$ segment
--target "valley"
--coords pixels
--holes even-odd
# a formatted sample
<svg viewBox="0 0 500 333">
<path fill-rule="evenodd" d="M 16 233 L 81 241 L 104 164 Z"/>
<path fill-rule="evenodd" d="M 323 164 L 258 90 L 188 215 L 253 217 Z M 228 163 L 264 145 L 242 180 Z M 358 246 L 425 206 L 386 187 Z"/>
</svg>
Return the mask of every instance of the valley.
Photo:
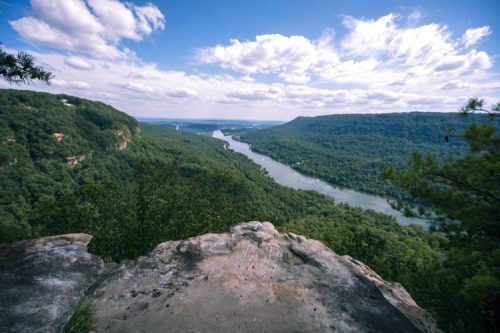
<svg viewBox="0 0 500 333">
<path fill-rule="evenodd" d="M 34 0 L 0 1 L 0 310 L 0 333 L 242 332 L 358 333 L 500 333 L 500 83 L 499 0 L 430 1 L 285 1 Z"/>
<path fill-rule="evenodd" d="M 214 130 L 212 137 L 228 142 L 230 150 L 243 154 L 262 167 L 269 176 L 281 185 L 296 189 L 307 190 L 312 190 L 333 198 L 335 203 L 343 203 L 352 206 L 375 211 L 395 217 L 399 223 L 403 225 L 416 224 L 426 226 L 427 222 L 423 219 L 406 217 L 399 211 L 393 208 L 387 203 L 387 199 L 379 196 L 367 194 L 346 188 L 335 187 L 325 182 L 318 179 L 305 176 L 288 166 L 274 160 L 267 156 L 253 152 L 248 144 L 234 140 L 230 135 L 224 135 L 221 130 Z"/>
<path fill-rule="evenodd" d="M 444 234 L 408 222 L 380 212 L 392 213 L 379 205 L 386 203 L 383 199 L 344 189 L 339 190 L 300 174 L 302 164 L 292 168 L 250 151 L 249 145 L 231 139 L 223 134 L 230 132 L 244 140 L 255 140 L 256 147 L 266 147 L 259 141 L 299 120 L 283 125 L 257 129 L 251 124 L 232 123 L 230 130 L 224 129 L 227 124 L 211 124 L 197 123 L 195 132 L 183 129 L 182 123 L 156 125 L 143 123 L 105 104 L 71 96 L 0 89 L 1 192 L 0 209 L 0 234 L 2 243 L 59 234 L 84 232 L 93 235 L 88 249 L 108 262 L 136 258 L 147 253 L 162 242 L 187 238 L 206 233 L 221 232 L 242 221 L 270 221 L 281 232 L 291 232 L 319 240 L 340 255 L 347 254 L 368 265 L 385 279 L 401 283 L 421 306 L 430 312 L 441 326 L 451 325 L 457 316 L 448 312 L 450 297 L 455 297 L 457 287 L 476 270 L 467 271 L 468 267 L 494 267 L 495 256 L 486 257 L 467 252 L 466 248 L 449 247 L 451 240 Z M 325 152 L 324 146 L 306 142 L 318 131 L 302 132 L 303 143 L 311 146 L 310 160 L 305 159 L 301 145 L 283 146 L 283 152 L 302 152 L 292 159 L 311 161 L 320 152 Z M 458 156 L 463 151 L 464 143 L 455 140 L 450 149 Z M 218 139 L 210 137 L 215 127 L 215 136 L 230 142 L 229 149 Z M 292 140 L 285 131 L 277 145 L 283 145 L 283 140 Z M 468 305 L 460 298 L 455 303 L 457 309 Z M 352 177 L 364 177 L 367 173 L 356 174 L 355 167 L 351 172 Z M 360 151 L 350 157 L 362 158 Z M 390 159 L 402 162 L 404 156 Z M 236 155 L 231 149 L 245 153 Z M 387 141 L 382 135 L 376 140 Z M 445 149 L 436 144 L 434 149 Z M 469 264 L 455 266 L 464 261 Z"/>
<path fill-rule="evenodd" d="M 421 151 L 435 155 L 444 160 L 459 156 L 466 152 L 466 143 L 460 134 L 467 126 L 477 121 L 488 123 L 488 118 L 478 116 L 463 117 L 456 113 L 433 113 L 413 112 L 409 113 L 342 115 L 334 115 L 315 117 L 300 117 L 286 124 L 241 134 L 238 139 L 250 144 L 255 152 L 262 153 L 290 166 L 304 174 L 319 178 L 331 184 L 345 187 L 368 193 L 376 194 L 394 198 L 404 196 L 404 193 L 397 189 L 383 178 L 384 170 L 390 166 L 401 169 L 414 151 Z"/>
</svg>

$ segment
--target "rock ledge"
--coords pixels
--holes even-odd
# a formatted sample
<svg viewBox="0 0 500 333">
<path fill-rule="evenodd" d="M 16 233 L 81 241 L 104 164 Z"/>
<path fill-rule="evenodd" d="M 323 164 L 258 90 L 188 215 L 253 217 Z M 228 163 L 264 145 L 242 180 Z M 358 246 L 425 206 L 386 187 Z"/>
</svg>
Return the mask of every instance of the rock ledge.
<svg viewBox="0 0 500 333">
<path fill-rule="evenodd" d="M 158 245 L 150 255 L 122 265 L 114 276 L 107 279 L 95 290 L 92 301 L 95 307 L 97 331 L 104 332 L 355 332 L 439 332 L 435 322 L 414 301 L 401 285 L 384 281 L 366 265 L 347 256 L 338 256 L 320 242 L 290 233 L 280 235 L 270 222 L 249 222 L 232 227 L 229 233 L 204 235 L 181 241 L 170 241 Z"/>
<path fill-rule="evenodd" d="M 317 241 L 290 233 L 281 235 L 269 222 L 247 222 L 232 227 L 228 233 L 203 235 L 180 241 L 171 241 L 160 244 L 147 256 L 126 263 L 104 265 L 100 258 L 87 252 L 87 246 L 92 237 L 85 234 L 69 234 L 24 241 L 0 246 L 0 332 L 60 332 L 76 309 L 86 297 L 95 310 L 96 331 L 102 332 L 366 332 L 440 332 L 432 318 L 417 305 L 405 289 L 399 284 L 385 281 L 364 264 L 348 256 L 339 256 Z"/>
</svg>

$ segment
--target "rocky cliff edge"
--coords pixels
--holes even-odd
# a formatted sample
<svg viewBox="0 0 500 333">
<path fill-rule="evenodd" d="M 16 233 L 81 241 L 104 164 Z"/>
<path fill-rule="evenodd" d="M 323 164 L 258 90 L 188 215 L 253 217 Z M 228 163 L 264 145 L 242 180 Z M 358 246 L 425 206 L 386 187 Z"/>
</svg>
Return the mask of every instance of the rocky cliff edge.
<svg viewBox="0 0 500 333">
<path fill-rule="evenodd" d="M 148 255 L 120 265 L 109 277 L 103 278 L 103 265 L 99 258 L 87 253 L 85 248 L 91 236 L 81 234 L 57 236 L 0 246 L 0 330 L 7 332 L 36 332 L 41 327 L 48 328 L 42 332 L 59 331 L 81 300 L 85 292 L 94 309 L 96 332 L 435 332 L 439 332 L 434 320 L 417 305 L 401 285 L 385 281 L 364 264 L 348 256 L 339 256 L 317 241 L 290 233 L 281 235 L 270 222 L 249 222 L 234 226 L 228 233 L 204 235 L 181 241 L 171 241 L 160 244 Z M 22 283 L 13 282 L 22 277 Z"/>
</svg>

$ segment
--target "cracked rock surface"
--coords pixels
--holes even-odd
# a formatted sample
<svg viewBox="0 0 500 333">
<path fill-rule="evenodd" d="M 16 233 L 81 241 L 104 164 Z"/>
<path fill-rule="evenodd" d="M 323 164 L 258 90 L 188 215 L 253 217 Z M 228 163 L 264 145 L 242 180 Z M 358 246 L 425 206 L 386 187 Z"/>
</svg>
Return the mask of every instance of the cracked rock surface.
<svg viewBox="0 0 500 333">
<path fill-rule="evenodd" d="M 67 234 L 18 242 L 11 244 L 0 245 L 0 332 L 30 333 L 43 332 L 60 332 L 84 297 L 87 290 L 97 281 L 103 270 L 103 261 L 97 256 L 87 253 L 87 245 L 93 236 L 82 234 Z"/>
<path fill-rule="evenodd" d="M 96 332 L 310 332 L 438 332 L 435 322 L 413 300 L 400 284 L 385 282 L 367 266 L 347 256 L 338 256 L 320 242 L 292 234 L 279 234 L 271 223 L 250 222 L 234 226 L 229 233 L 209 234 L 180 241 L 171 241 L 160 244 L 147 256 L 121 266 L 116 273 L 97 287 L 92 296 L 95 313 Z"/>
</svg>

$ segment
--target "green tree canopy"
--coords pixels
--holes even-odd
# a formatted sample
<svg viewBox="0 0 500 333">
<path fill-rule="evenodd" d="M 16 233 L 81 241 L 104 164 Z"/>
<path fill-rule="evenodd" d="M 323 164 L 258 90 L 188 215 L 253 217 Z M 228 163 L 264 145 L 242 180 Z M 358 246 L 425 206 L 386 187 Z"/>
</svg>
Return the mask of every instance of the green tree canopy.
<svg viewBox="0 0 500 333">
<path fill-rule="evenodd" d="M 443 266 L 444 270 L 439 283 L 444 283 L 448 286 L 439 289 L 437 300 L 445 300 L 447 304 L 438 305 L 437 308 L 447 309 L 447 314 L 441 313 L 443 326 L 449 331 L 464 332 L 481 332 L 498 331 L 500 327 L 500 315 L 497 308 L 500 303 L 500 136 L 495 125 L 500 109 L 500 103 L 488 109 L 484 106 L 484 100 L 473 98 L 460 110 L 464 114 L 481 112 L 489 115 L 490 119 L 484 118 L 478 123 L 468 126 L 462 135 L 468 144 L 468 150 L 466 154 L 458 158 L 439 161 L 436 156 L 415 152 L 409 161 L 406 169 L 397 173 L 391 168 L 386 173 L 395 185 L 424 200 L 431 212 L 425 209 L 415 210 L 410 204 L 400 204 L 399 208 L 414 215 L 426 216 L 432 220 L 434 228 L 448 235 L 450 242 L 447 248 L 447 259 Z"/>
<path fill-rule="evenodd" d="M 44 68 L 36 65 L 36 59 L 31 55 L 25 52 L 19 52 L 15 55 L 7 52 L 0 46 L 0 76 L 10 83 L 30 83 L 34 80 L 39 80 L 47 84 L 54 77 L 52 73 L 44 70 Z"/>
<path fill-rule="evenodd" d="M 415 152 L 410 159 L 406 170 L 396 174 L 391 168 L 387 171 L 387 175 L 395 185 L 407 191 L 413 196 L 423 199 L 432 210 L 434 215 L 432 219 L 439 230 L 458 237 L 466 236 L 471 237 L 488 238 L 496 242 L 500 239 L 500 137 L 495 126 L 491 122 L 496 120 L 496 116 L 499 112 L 500 104 L 495 105 L 489 110 L 484 108 L 484 100 L 473 98 L 460 110 L 465 114 L 473 112 L 487 112 L 491 117 L 491 121 L 477 124 L 473 124 L 466 128 L 462 135 L 468 144 L 468 152 L 462 157 L 441 162 L 433 155 Z M 430 217 L 429 212 L 425 210 L 416 211 L 406 203 L 400 206 L 407 214 L 425 217 Z"/>
</svg>

